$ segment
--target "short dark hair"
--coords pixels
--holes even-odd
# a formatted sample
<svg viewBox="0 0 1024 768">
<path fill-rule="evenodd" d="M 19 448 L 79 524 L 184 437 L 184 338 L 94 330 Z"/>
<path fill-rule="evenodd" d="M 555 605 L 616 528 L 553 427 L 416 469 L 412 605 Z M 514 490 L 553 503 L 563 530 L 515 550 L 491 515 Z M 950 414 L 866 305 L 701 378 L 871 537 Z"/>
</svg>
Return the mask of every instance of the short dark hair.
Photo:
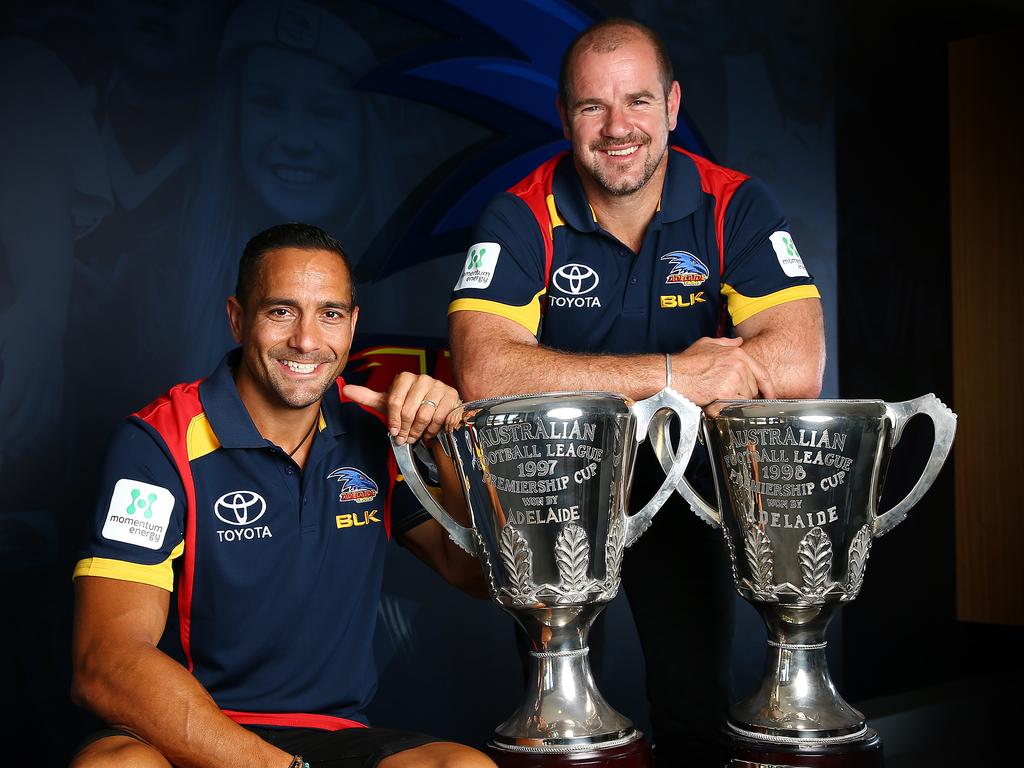
<svg viewBox="0 0 1024 768">
<path fill-rule="evenodd" d="M 578 51 L 585 48 L 602 53 L 614 51 L 629 40 L 634 35 L 638 34 L 649 42 L 654 51 L 659 71 L 659 78 L 662 83 L 666 97 L 670 91 L 674 76 L 671 60 L 661 39 L 652 29 L 638 21 L 626 18 L 611 18 L 596 23 L 581 32 L 571 43 L 562 57 L 559 77 L 558 92 L 562 105 L 569 109 L 569 72 L 573 59 Z"/>
<path fill-rule="evenodd" d="M 236 299 L 244 306 L 257 279 L 262 261 L 267 254 L 283 248 L 295 248 L 305 250 L 321 250 L 335 253 L 342 261 L 350 277 L 351 293 L 351 301 L 355 306 L 355 288 L 352 284 L 352 270 L 347 255 L 339 241 L 323 229 L 312 225 L 300 223 L 286 223 L 271 227 L 252 237 L 246 245 L 239 262 L 235 293 Z"/>
</svg>

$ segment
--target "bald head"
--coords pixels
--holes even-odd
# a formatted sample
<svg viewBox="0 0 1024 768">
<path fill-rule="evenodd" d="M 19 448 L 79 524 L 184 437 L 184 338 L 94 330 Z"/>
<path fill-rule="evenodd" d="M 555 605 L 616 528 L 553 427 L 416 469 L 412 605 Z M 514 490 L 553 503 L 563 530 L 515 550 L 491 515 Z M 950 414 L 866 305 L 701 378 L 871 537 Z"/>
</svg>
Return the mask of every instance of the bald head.
<svg viewBox="0 0 1024 768">
<path fill-rule="evenodd" d="M 579 34 L 566 51 L 562 60 L 559 79 L 559 97 L 563 106 L 571 106 L 570 84 L 572 77 L 572 70 L 579 55 L 588 51 L 599 53 L 610 53 L 627 43 L 640 39 L 649 43 L 654 52 L 659 72 L 659 79 L 667 97 L 674 78 L 672 64 L 659 37 L 648 27 L 634 20 L 622 18 L 613 18 L 596 23 Z"/>
</svg>

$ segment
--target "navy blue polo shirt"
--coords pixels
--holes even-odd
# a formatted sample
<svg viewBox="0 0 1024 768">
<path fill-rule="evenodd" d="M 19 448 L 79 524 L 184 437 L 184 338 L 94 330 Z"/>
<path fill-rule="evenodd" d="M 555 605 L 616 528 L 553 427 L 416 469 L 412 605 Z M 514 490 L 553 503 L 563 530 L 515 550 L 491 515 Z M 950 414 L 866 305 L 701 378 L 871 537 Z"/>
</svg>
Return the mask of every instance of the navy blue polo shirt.
<svg viewBox="0 0 1024 768">
<path fill-rule="evenodd" d="M 703 336 L 721 335 L 764 309 L 796 299 L 819 296 L 788 231 L 788 222 L 768 190 L 758 181 L 675 147 L 668 150 L 668 166 L 660 205 L 646 231 L 639 254 L 632 251 L 599 225 L 587 200 L 570 155 L 554 157 L 521 182 L 492 201 L 479 219 L 463 271 L 455 287 L 449 311 L 474 310 L 500 315 L 521 324 L 547 346 L 573 352 L 640 353 L 681 351 Z"/>
<path fill-rule="evenodd" d="M 174 592 L 169 619 L 160 647 L 188 667 L 227 715 L 242 723 L 334 729 L 367 723 L 363 711 L 376 689 L 373 639 L 388 532 L 400 536 L 429 517 L 398 477 L 386 430 L 379 416 L 340 396 L 341 380 L 324 395 L 318 428 L 304 469 L 258 433 L 238 394 L 231 371 L 237 350 L 207 379 L 177 387 L 128 419 L 116 432 L 103 469 L 94 532 L 74 576 L 90 575 L 146 583 Z"/>
</svg>

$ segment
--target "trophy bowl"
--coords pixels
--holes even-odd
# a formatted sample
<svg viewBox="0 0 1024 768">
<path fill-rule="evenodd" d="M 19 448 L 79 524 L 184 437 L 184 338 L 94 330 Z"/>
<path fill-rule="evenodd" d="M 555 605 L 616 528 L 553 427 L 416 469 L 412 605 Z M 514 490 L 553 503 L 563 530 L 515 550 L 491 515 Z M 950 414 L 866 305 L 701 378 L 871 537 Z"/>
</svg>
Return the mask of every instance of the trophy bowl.
<svg viewBox="0 0 1024 768">
<path fill-rule="evenodd" d="M 700 409 L 669 388 L 639 403 L 610 392 L 543 393 L 468 402 L 452 412 L 438 438 L 455 467 L 468 509 L 470 527 L 462 526 L 449 516 L 427 490 L 408 445 L 394 447 L 400 470 L 421 503 L 444 527 L 455 542 L 480 560 L 492 599 L 513 616 L 528 636 L 530 651 L 527 699 L 496 731 L 491 747 L 503 751 L 563 754 L 621 747 L 642 737 L 632 722 L 609 706 L 597 689 L 589 667 L 587 637 L 594 619 L 617 592 L 623 553 L 644 531 L 681 479 L 699 429 Z M 667 462 L 666 480 L 652 499 L 639 511 L 629 516 L 627 504 L 636 452 L 656 413 L 659 417 L 658 439 L 668 444 L 668 414 L 676 414 L 681 424 L 679 443 L 671 447 L 676 458 Z"/>
<path fill-rule="evenodd" d="M 719 401 L 706 408 L 702 431 L 713 469 L 719 507 L 710 506 L 683 480 L 678 489 L 701 518 L 720 526 L 730 555 L 735 588 L 760 613 L 768 629 L 768 649 L 762 685 L 753 695 L 731 707 L 726 728 L 744 739 L 808 747 L 838 745 L 870 738 L 864 716 L 841 698 L 830 677 L 826 657 L 826 628 L 837 611 L 860 593 L 872 542 L 899 524 L 932 484 L 951 449 L 957 417 L 932 394 L 908 401 L 892 404 L 877 400 L 829 400 Z M 934 443 L 922 474 L 905 498 L 885 513 L 878 510 L 889 460 L 908 420 L 919 413 L 930 417 L 934 425 Z M 665 468 L 672 466 L 672 450 L 654 430 L 654 448 Z"/>
</svg>

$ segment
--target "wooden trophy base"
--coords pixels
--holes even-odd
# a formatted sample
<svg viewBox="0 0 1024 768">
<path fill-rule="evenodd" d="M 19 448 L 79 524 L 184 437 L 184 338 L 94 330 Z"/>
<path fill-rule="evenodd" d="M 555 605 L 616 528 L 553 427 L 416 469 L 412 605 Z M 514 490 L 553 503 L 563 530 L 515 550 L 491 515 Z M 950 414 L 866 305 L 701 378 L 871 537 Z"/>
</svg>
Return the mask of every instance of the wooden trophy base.
<svg viewBox="0 0 1024 768">
<path fill-rule="evenodd" d="M 822 746 L 794 746 L 772 743 L 746 738 L 730 730 L 724 730 L 724 740 L 728 757 L 725 768 L 883 768 L 884 763 L 881 740 L 873 729 L 869 728 L 863 738 L 848 743 Z"/>
<path fill-rule="evenodd" d="M 651 748 L 643 737 L 629 743 L 611 748 L 560 754 L 514 752 L 505 750 L 493 744 L 489 744 L 485 750 L 486 754 L 501 768 L 652 768 L 653 762 Z"/>
</svg>

